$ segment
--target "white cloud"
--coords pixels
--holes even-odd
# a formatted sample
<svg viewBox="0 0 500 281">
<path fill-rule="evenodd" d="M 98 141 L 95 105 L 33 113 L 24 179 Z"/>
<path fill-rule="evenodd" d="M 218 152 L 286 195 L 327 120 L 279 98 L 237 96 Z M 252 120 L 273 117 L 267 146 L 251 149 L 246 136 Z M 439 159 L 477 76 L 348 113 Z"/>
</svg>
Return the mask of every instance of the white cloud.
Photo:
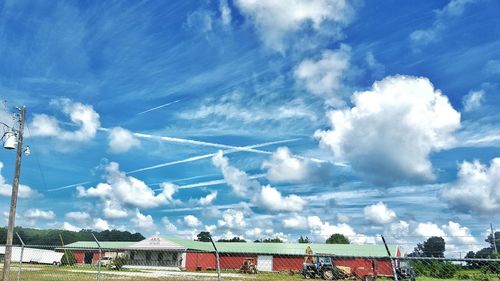
<svg viewBox="0 0 500 281">
<path fill-rule="evenodd" d="M 333 234 L 337 233 L 342 234 L 346 236 L 351 236 L 351 237 L 356 235 L 356 233 L 352 227 L 344 223 L 340 223 L 336 225 L 332 225 L 328 222 L 322 222 L 321 218 L 317 216 L 307 216 L 307 223 L 312 235 L 313 234 L 317 238 L 319 238 L 325 241 Z"/>
<path fill-rule="evenodd" d="M 162 217 L 161 221 L 167 232 L 167 233 L 172 234 L 177 232 L 177 227 L 172 223 L 170 221 L 168 218 L 169 217 Z"/>
<path fill-rule="evenodd" d="M 257 205 L 269 211 L 273 212 L 284 211 L 291 212 L 295 212 L 302 211 L 306 205 L 306 201 L 300 197 L 294 194 L 286 196 L 282 196 L 281 192 L 280 192 L 275 188 L 268 185 L 266 186 L 262 186 L 261 190 L 257 197 L 254 200 Z"/>
<path fill-rule="evenodd" d="M 77 189 L 80 197 L 99 197 L 106 205 L 106 207 L 115 207 L 113 209 L 128 206 L 143 208 L 154 208 L 162 205 L 173 204 L 178 202 L 172 198 L 177 189 L 175 185 L 168 183 L 161 183 L 162 192 L 157 194 L 148 186 L 142 181 L 131 176 L 127 176 L 124 172 L 120 171 L 118 163 L 112 162 L 105 167 L 107 183 L 100 183 L 95 187 L 88 188 L 86 191 L 84 187 L 79 186 Z"/>
<path fill-rule="evenodd" d="M 467 112 L 473 111 L 481 107 L 482 103 L 484 100 L 484 94 L 485 94 L 484 90 L 480 90 L 478 91 L 473 91 L 469 92 L 465 97 L 464 95 L 462 102 L 464 110 Z"/>
<path fill-rule="evenodd" d="M 315 137 L 320 140 L 321 146 L 330 149 L 337 160 L 349 162 L 354 169 L 362 172 L 371 180 L 377 183 L 387 183 L 400 181 L 423 180 L 431 180 L 435 179 L 429 157 L 430 153 L 451 147 L 455 141 L 452 133 L 460 127 L 460 113 L 454 110 L 449 101 L 440 91 L 435 89 L 428 79 L 422 77 L 398 76 L 393 76 L 374 83 L 371 90 L 363 92 L 357 92 L 352 96 L 353 107 L 349 109 L 335 110 L 329 112 L 328 116 L 333 130 L 315 132 Z"/>
<path fill-rule="evenodd" d="M 216 199 L 217 195 L 217 191 L 213 191 L 215 192 L 212 192 L 206 196 L 199 199 L 199 204 L 205 206 L 212 204 L 212 202 Z"/>
<path fill-rule="evenodd" d="M 109 145 L 109 150 L 114 153 L 120 153 L 129 151 L 132 148 L 140 146 L 140 140 L 134 136 L 131 132 L 123 128 L 119 127 L 115 127 L 110 130 L 108 135 Z"/>
<path fill-rule="evenodd" d="M 0 164 L 0 196 L 2 196 L 11 197 L 12 193 L 12 186 L 10 183 L 6 183 L 6 182 L 5 178 L 1 175 L 2 168 L 3 170 L 4 165 L 1 161 Z M 20 198 L 25 199 L 32 198 L 38 195 L 39 194 L 28 186 L 21 184 L 19 185 L 18 194 L 18 198 Z"/>
<path fill-rule="evenodd" d="M 156 228 L 155 227 L 154 221 L 151 215 L 145 215 L 140 212 L 139 209 L 136 209 L 134 217 L 131 218 L 131 222 L 133 223 L 134 227 L 138 228 L 141 231 L 148 231 Z"/>
<path fill-rule="evenodd" d="M 219 11 L 221 15 L 222 24 L 227 26 L 231 24 L 232 17 L 231 15 L 231 11 L 228 5 L 227 0 L 220 0 L 219 5 Z"/>
<path fill-rule="evenodd" d="M 93 228 L 98 231 L 102 231 L 111 229 L 109 224 L 106 220 L 99 218 L 95 218 L 93 222 Z"/>
<path fill-rule="evenodd" d="M 289 34 L 300 30 L 306 26 L 310 26 L 317 31 L 321 29 L 324 22 L 329 22 L 334 24 L 338 29 L 349 22 L 352 16 L 352 10 L 346 0 L 294 0 L 290 1 L 272 0 L 265 1 L 253 0 L 236 0 L 235 4 L 246 17 L 252 20 L 265 45 L 275 50 L 282 51 L 285 49 L 285 39 Z"/>
<path fill-rule="evenodd" d="M 306 89 L 313 94 L 323 97 L 328 105 L 339 106 L 344 104 L 344 103 L 339 95 L 339 91 L 346 76 L 346 73 L 350 65 L 350 47 L 343 45 L 337 50 L 330 50 L 324 51 L 318 60 L 311 59 L 307 59 L 301 62 L 294 72 L 296 79 L 303 83 Z"/>
<path fill-rule="evenodd" d="M 80 223 L 90 219 L 90 215 L 88 213 L 84 212 L 70 212 L 66 213 L 65 217 L 67 220 L 71 220 L 76 222 L 80 222 Z"/>
<path fill-rule="evenodd" d="M 423 223 L 422 222 L 417 224 L 414 233 L 422 237 L 429 237 L 436 236 L 441 237 L 445 236 L 445 232 L 437 225 L 433 223 L 429 222 Z"/>
<path fill-rule="evenodd" d="M 489 60 L 486 64 L 484 69 L 486 73 L 493 75 L 496 74 L 500 74 L 500 60 Z"/>
<path fill-rule="evenodd" d="M 416 30 L 410 34 L 410 38 L 413 43 L 421 45 L 425 45 L 439 40 L 442 34 L 447 28 L 447 21 L 452 18 L 457 17 L 462 15 L 467 5 L 475 2 L 478 0 L 450 0 L 446 6 L 439 10 L 435 11 L 435 18 L 432 27 L 425 29 Z"/>
<path fill-rule="evenodd" d="M 97 130 L 100 126 L 99 115 L 93 108 L 91 105 L 87 105 L 80 103 L 71 101 L 70 99 L 65 98 L 51 101 L 52 104 L 61 109 L 63 113 L 69 116 L 72 123 L 80 127 L 80 128 L 74 131 L 68 131 L 64 130 L 59 126 L 60 122 L 54 117 L 43 114 L 35 114 L 33 117 L 33 121 L 28 125 L 32 136 L 49 137 L 54 137 L 61 140 L 68 141 L 84 142 L 92 139 L 95 137 Z"/>
<path fill-rule="evenodd" d="M 195 228 L 201 225 L 201 224 L 200 220 L 196 217 L 192 215 L 188 215 L 183 217 L 183 220 L 186 226 L 190 228 Z"/>
<path fill-rule="evenodd" d="M 222 220 L 218 220 L 218 226 L 222 228 L 226 228 L 240 230 L 244 229 L 246 227 L 246 223 L 245 218 L 243 212 L 232 209 L 227 209 L 229 210 L 224 211 L 222 215 Z"/>
<path fill-rule="evenodd" d="M 364 207 L 364 218 L 370 222 L 381 225 L 386 224 L 393 222 L 396 218 L 396 213 L 392 210 L 387 207 L 383 202 L 378 202 L 378 203 Z"/>
<path fill-rule="evenodd" d="M 81 228 L 71 224 L 72 223 L 64 222 L 63 225 L 63 229 L 65 230 L 77 232 L 81 230 Z"/>
<path fill-rule="evenodd" d="M 308 224 L 305 216 L 296 215 L 291 217 L 283 219 L 283 226 L 284 228 L 293 229 L 306 229 L 308 228 Z"/>
<path fill-rule="evenodd" d="M 216 167 L 220 169 L 227 183 L 232 189 L 235 194 L 241 197 L 246 196 L 254 191 L 259 189 L 260 185 L 256 180 L 252 180 L 246 173 L 230 165 L 228 158 L 223 155 L 222 151 L 220 151 L 212 158 L 212 162 Z"/>
<path fill-rule="evenodd" d="M 328 176 L 332 172 L 330 164 L 318 163 L 312 161 L 308 159 L 300 158 L 292 154 L 290 150 L 286 147 L 279 147 L 272 155 L 269 159 L 264 161 L 262 165 L 262 169 L 267 169 L 266 178 L 272 182 L 287 182 L 296 183 L 317 181 Z"/>
<path fill-rule="evenodd" d="M 476 160 L 472 162 L 464 161 L 460 166 L 456 182 L 449 185 L 442 190 L 440 194 L 441 198 L 451 207 L 464 212 L 468 212 L 490 214 L 495 214 L 500 212 L 500 157 L 492 159 L 489 167 Z"/>
<path fill-rule="evenodd" d="M 36 209 L 29 209 L 25 212 L 24 217 L 30 219 L 37 219 L 48 220 L 52 220 L 55 218 L 55 214 L 52 210 L 46 211 L 38 209 L 34 208 Z"/>
<path fill-rule="evenodd" d="M 341 223 L 347 223 L 351 220 L 350 219 L 347 215 L 340 214 L 336 214 L 336 220 Z"/>
</svg>

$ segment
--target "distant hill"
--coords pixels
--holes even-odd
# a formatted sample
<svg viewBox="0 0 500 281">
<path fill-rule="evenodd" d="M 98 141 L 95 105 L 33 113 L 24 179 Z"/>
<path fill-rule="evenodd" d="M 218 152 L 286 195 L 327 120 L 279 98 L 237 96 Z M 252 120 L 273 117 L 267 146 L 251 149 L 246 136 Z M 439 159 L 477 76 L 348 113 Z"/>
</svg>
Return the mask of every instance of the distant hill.
<svg viewBox="0 0 500 281">
<path fill-rule="evenodd" d="M 90 230 L 81 230 L 77 232 L 64 230 L 50 229 L 36 229 L 32 228 L 16 227 L 15 230 L 21 237 L 26 245 L 55 246 L 61 246 L 61 241 L 60 236 L 61 234 L 65 244 L 69 244 L 78 241 L 95 241 L 90 233 L 93 233 L 99 241 L 140 241 L 146 239 L 141 233 L 135 233 L 133 234 L 127 231 L 109 230 L 98 232 Z M 1 227 L 0 230 L 0 245 L 6 244 L 7 231 L 5 227 Z M 14 240 L 13 244 L 20 245 L 21 243 L 14 233 Z"/>
</svg>

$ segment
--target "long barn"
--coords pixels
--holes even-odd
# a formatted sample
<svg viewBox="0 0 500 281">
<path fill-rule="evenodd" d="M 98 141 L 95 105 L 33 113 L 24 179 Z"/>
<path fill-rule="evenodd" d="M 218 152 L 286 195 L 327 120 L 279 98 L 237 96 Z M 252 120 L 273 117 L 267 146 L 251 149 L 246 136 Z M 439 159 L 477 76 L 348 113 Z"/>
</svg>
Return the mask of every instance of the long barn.
<svg viewBox="0 0 500 281">
<path fill-rule="evenodd" d="M 267 243 L 241 243 L 219 242 L 216 243 L 220 256 L 220 264 L 222 269 L 239 269 L 245 259 L 250 258 L 255 259 L 259 271 L 279 272 L 284 271 L 298 271 L 302 269 L 306 254 L 306 250 L 309 246 L 314 254 L 333 257 L 336 265 L 354 268 L 362 268 L 372 270 L 380 276 L 392 276 L 392 270 L 384 245 L 329 244 Z M 129 265 L 136 266 L 160 266 L 184 269 L 190 271 L 216 269 L 215 251 L 211 243 L 187 240 L 175 237 L 168 237 L 154 236 L 139 242 L 101 242 L 103 256 L 112 256 L 121 253 L 126 254 L 129 258 Z M 60 249 L 72 250 L 79 263 L 95 263 L 98 259 L 98 252 L 95 242 L 77 242 Z M 390 251 L 397 256 L 401 255 L 400 248 L 394 245 L 389 245 Z"/>
</svg>

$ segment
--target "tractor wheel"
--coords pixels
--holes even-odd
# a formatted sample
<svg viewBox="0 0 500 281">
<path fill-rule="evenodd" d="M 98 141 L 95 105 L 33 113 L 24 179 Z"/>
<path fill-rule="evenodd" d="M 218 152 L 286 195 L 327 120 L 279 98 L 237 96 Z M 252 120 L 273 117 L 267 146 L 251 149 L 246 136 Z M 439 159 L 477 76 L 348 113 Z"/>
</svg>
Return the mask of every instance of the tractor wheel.
<svg viewBox="0 0 500 281">
<path fill-rule="evenodd" d="M 375 281 L 375 280 L 374 276 L 366 275 L 368 276 L 364 276 L 363 279 L 363 281 Z"/>
<path fill-rule="evenodd" d="M 303 275 L 305 279 L 312 279 L 312 276 L 310 274 L 306 273 Z"/>
<path fill-rule="evenodd" d="M 322 274 L 323 279 L 328 280 L 332 280 L 334 279 L 334 275 L 333 270 L 329 269 L 327 269 L 323 271 Z"/>
</svg>

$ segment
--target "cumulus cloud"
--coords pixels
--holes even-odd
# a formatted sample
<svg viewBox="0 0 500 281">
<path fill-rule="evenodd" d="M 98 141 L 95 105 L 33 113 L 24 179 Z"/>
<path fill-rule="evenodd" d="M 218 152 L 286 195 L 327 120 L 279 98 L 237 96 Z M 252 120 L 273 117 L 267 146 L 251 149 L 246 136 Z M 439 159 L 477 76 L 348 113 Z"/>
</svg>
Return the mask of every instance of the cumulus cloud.
<svg viewBox="0 0 500 281">
<path fill-rule="evenodd" d="M 183 221 L 186 226 L 190 228 L 195 228 L 201 225 L 201 224 L 200 220 L 196 217 L 192 215 L 188 215 L 183 217 Z"/>
<path fill-rule="evenodd" d="M 98 231 L 110 230 L 110 226 L 109 223 L 105 220 L 100 218 L 97 218 L 93 220 L 93 228 Z"/>
<path fill-rule="evenodd" d="M 364 216 L 366 220 L 372 223 L 380 225 L 387 224 L 393 222 L 396 218 L 396 213 L 392 210 L 387 207 L 383 202 L 378 202 L 378 203 L 364 207 Z"/>
<path fill-rule="evenodd" d="M 301 211 L 305 205 L 305 200 L 296 195 L 283 196 L 277 189 L 269 185 L 263 186 L 257 181 L 252 179 L 244 172 L 230 165 L 228 158 L 223 155 L 222 151 L 219 151 L 212 159 L 213 164 L 217 167 L 220 168 L 226 182 L 232 189 L 235 194 L 241 197 L 251 198 L 252 202 L 256 204 L 256 205 L 269 211 Z"/>
<path fill-rule="evenodd" d="M 290 150 L 286 147 L 280 147 L 271 155 L 270 159 L 264 161 L 261 167 L 267 170 L 266 177 L 272 182 L 287 182 L 294 183 L 318 181 L 327 178 L 332 171 L 332 165 L 327 163 L 320 163 L 314 162 L 308 159 L 300 158 L 292 154 Z"/>
<path fill-rule="evenodd" d="M 426 45 L 430 43 L 438 41 L 441 37 L 443 33 L 447 28 L 447 21 L 451 19 L 462 15 L 467 5 L 475 2 L 478 0 L 450 0 L 446 6 L 439 10 L 435 11 L 435 18 L 432 27 L 425 29 L 421 29 L 411 32 L 410 37 L 411 41 L 415 44 L 422 45 Z"/>
<path fill-rule="evenodd" d="M 63 113 L 69 117 L 72 123 L 79 127 L 79 129 L 72 131 L 63 130 L 60 126 L 60 121 L 54 117 L 43 114 L 34 114 L 32 122 L 28 126 L 32 136 L 51 137 L 66 141 L 70 141 L 83 142 L 88 141 L 94 138 L 98 129 L 100 126 L 99 114 L 94 110 L 92 106 L 72 101 L 66 98 L 63 98 L 50 102 L 62 111 Z"/>
<path fill-rule="evenodd" d="M 500 212 L 500 157 L 492 159 L 489 167 L 478 161 L 469 162 L 465 161 L 460 164 L 456 182 L 450 184 L 441 191 L 440 196 L 451 207 L 457 210 L 464 212 L 487 214 L 495 214 Z"/>
<path fill-rule="evenodd" d="M 69 212 L 67 213 L 66 213 L 65 217 L 67 220 L 71 220 L 77 222 L 83 222 L 89 219 L 90 219 L 90 215 L 86 212 Z"/>
<path fill-rule="evenodd" d="M 357 244 L 373 244 L 376 242 L 376 238 L 372 236 L 369 236 L 357 233 L 351 226 L 346 223 L 339 223 L 334 225 L 327 222 L 323 222 L 320 217 L 316 216 L 307 216 L 307 223 L 311 234 L 315 240 L 323 242 L 333 234 L 338 233 L 343 235 L 347 237 L 352 243 Z"/>
<path fill-rule="evenodd" d="M 82 228 L 76 226 L 70 223 L 66 222 L 64 222 L 63 225 L 63 229 L 65 230 L 77 232 L 81 230 Z"/>
<path fill-rule="evenodd" d="M 28 219 L 37 219 L 48 220 L 52 220 L 55 218 L 55 214 L 52 210 L 46 211 L 38 209 L 34 208 L 36 209 L 29 209 L 25 212 L 24 217 Z"/>
<path fill-rule="evenodd" d="M 283 219 L 283 223 L 282 224 L 284 228 L 300 230 L 298 229 L 307 229 L 308 227 L 308 225 L 306 217 L 297 215 L 291 217 Z"/>
<path fill-rule="evenodd" d="M 9 197 L 12 195 L 12 186 L 10 183 L 6 183 L 6 182 L 5 178 L 1 175 L 2 168 L 3 170 L 4 165 L 1 161 L 0 164 L 0 196 L 4 196 Z M 38 193 L 26 185 L 21 184 L 19 185 L 18 194 L 18 198 L 26 199 L 31 198 L 32 198 L 37 195 L 38 195 Z"/>
<path fill-rule="evenodd" d="M 222 228 L 226 228 L 240 230 L 245 228 L 246 226 L 245 216 L 244 216 L 243 212 L 237 210 L 231 209 L 227 209 L 229 210 L 224 211 L 222 215 L 222 219 L 217 221 L 218 226 Z"/>
<path fill-rule="evenodd" d="M 139 209 L 135 209 L 135 214 L 131 219 L 132 224 L 138 229 L 145 230 L 150 230 L 155 229 L 155 226 L 154 221 L 151 215 L 145 215 L 140 212 Z"/>
<path fill-rule="evenodd" d="M 206 196 L 199 199 L 199 204 L 205 206 L 212 204 L 212 203 L 216 198 L 218 193 L 216 192 L 218 191 L 213 191 L 215 192 L 212 192 Z"/>
<path fill-rule="evenodd" d="M 402 181 L 419 181 L 435 179 L 429 157 L 430 153 L 451 147 L 455 141 L 452 133 L 460 127 L 460 113 L 453 109 L 447 97 L 433 87 L 428 78 L 404 76 L 391 76 L 375 83 L 370 91 L 357 92 L 352 96 L 353 107 L 349 109 L 342 109 L 330 111 L 328 117 L 331 123 L 332 129 L 325 131 L 317 131 L 314 136 L 320 140 L 320 145 L 331 150 L 336 160 L 349 162 L 354 169 L 363 173 L 367 178 L 376 183 L 388 183 Z"/>
<path fill-rule="evenodd" d="M 124 172 L 120 171 L 118 163 L 112 162 L 105 167 L 106 176 L 106 183 L 100 183 L 95 187 L 91 187 L 87 189 L 81 186 L 77 187 L 79 197 L 96 197 L 101 199 L 104 209 L 104 215 L 108 218 L 122 218 L 127 216 L 127 207 L 146 208 L 153 208 L 169 204 L 176 204 L 180 201 L 174 199 L 173 196 L 178 187 L 170 183 L 164 183 L 160 184 L 162 191 L 157 194 L 147 185 L 142 181 L 131 176 L 127 176 Z"/>
<path fill-rule="evenodd" d="M 299 82 L 304 84 L 305 88 L 311 93 L 319 96 L 325 99 L 326 103 L 333 106 L 339 106 L 344 104 L 339 94 L 339 90 L 342 88 L 342 84 L 346 77 L 346 73 L 350 65 L 350 48 L 346 45 L 342 45 L 340 49 L 336 50 L 330 50 L 324 51 L 319 59 L 306 59 L 301 62 L 296 69 L 294 75 Z"/>
<path fill-rule="evenodd" d="M 140 146 L 140 140 L 135 137 L 131 132 L 123 128 L 119 127 L 115 127 L 110 130 L 108 135 L 109 145 L 109 150 L 114 153 L 121 153 L 126 152 L 135 147 Z"/>
<path fill-rule="evenodd" d="M 177 227 L 172 223 L 170 221 L 168 218 L 169 217 L 162 217 L 161 221 L 167 232 L 168 233 L 170 234 L 178 232 L 177 231 Z"/>
<path fill-rule="evenodd" d="M 272 0 L 268 1 L 248 0 L 236 0 L 235 4 L 245 16 L 252 21 L 266 46 L 279 51 L 284 51 L 286 45 L 285 40 L 287 36 L 306 27 L 310 27 L 317 32 L 323 27 L 323 23 L 327 22 L 336 27 L 337 31 L 351 20 L 352 16 L 352 9 L 346 0 L 296 0 L 290 1 Z"/>
<path fill-rule="evenodd" d="M 473 91 L 469 92 L 465 97 L 464 95 L 462 102 L 464 110 L 464 111 L 468 112 L 473 111 L 481 107 L 482 103 L 484 100 L 484 94 L 485 94 L 484 90 L 481 90 L 477 91 Z"/>
</svg>

